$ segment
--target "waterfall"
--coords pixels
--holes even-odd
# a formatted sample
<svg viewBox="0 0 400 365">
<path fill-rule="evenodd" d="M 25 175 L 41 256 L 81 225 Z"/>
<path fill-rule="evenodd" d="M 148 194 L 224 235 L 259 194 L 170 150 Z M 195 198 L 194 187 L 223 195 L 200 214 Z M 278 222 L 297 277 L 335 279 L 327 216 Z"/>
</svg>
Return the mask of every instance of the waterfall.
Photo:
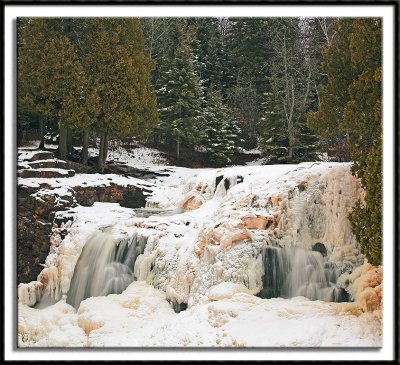
<svg viewBox="0 0 400 365">
<path fill-rule="evenodd" d="M 263 288 L 260 294 L 261 298 L 269 298 L 278 297 L 289 298 L 297 296 L 303 296 L 311 300 L 318 300 L 336 302 L 341 302 L 348 301 L 348 295 L 346 291 L 336 285 L 336 280 L 340 273 L 336 266 L 330 262 L 318 251 L 309 251 L 301 248 L 293 247 L 278 247 L 270 246 L 263 249 L 262 255 L 264 267 Z"/>
<path fill-rule="evenodd" d="M 93 235 L 86 243 L 76 265 L 71 282 L 70 288 L 67 295 L 67 302 L 78 309 L 81 301 L 89 297 L 98 296 L 104 296 L 110 294 L 119 294 L 126 289 L 129 284 L 134 281 L 134 277 L 133 270 L 136 259 L 144 250 L 147 242 L 147 236 L 140 236 L 136 233 L 131 237 L 120 240 L 116 240 L 111 234 L 100 232 Z"/>
</svg>

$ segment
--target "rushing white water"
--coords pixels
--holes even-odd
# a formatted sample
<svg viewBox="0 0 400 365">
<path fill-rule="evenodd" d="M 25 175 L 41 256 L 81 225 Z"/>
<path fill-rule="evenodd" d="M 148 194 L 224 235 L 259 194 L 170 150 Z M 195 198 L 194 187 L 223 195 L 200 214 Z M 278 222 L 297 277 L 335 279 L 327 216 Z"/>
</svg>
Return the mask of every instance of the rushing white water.
<svg viewBox="0 0 400 365">
<path fill-rule="evenodd" d="M 134 235 L 128 239 L 117 242 L 111 234 L 100 232 L 95 234 L 86 242 L 75 268 L 66 302 L 78 308 L 81 301 L 89 297 L 102 296 L 122 293 L 134 279 L 133 270 L 134 264 L 137 256 L 143 252 L 147 241 L 147 237 L 143 236 Z"/>
<path fill-rule="evenodd" d="M 267 298 L 277 297 L 290 298 L 298 296 L 303 296 L 311 300 L 319 300 L 337 302 L 349 301 L 346 291 L 336 285 L 337 278 L 340 273 L 335 264 L 326 260 L 320 252 L 307 250 L 294 247 L 268 247 L 263 250 L 264 273 L 263 286 L 260 297 Z"/>
</svg>

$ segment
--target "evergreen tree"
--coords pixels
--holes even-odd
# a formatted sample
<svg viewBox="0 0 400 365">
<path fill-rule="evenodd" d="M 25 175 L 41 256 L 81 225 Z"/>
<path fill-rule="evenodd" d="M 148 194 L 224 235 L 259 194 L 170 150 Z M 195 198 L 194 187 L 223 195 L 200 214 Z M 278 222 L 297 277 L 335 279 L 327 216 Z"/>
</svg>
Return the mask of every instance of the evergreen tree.
<svg viewBox="0 0 400 365">
<path fill-rule="evenodd" d="M 352 67 L 349 49 L 349 38 L 342 35 L 351 33 L 353 19 L 341 19 L 337 22 L 336 27 L 338 35 L 334 39 L 330 47 L 326 48 L 323 52 L 323 68 L 327 76 L 326 82 L 319 87 L 319 110 L 308 114 L 308 124 L 319 136 L 325 143 L 327 147 L 327 151 L 337 155 L 347 155 L 348 148 L 348 135 L 341 125 L 343 117 L 344 108 L 349 98 L 349 85 L 356 76 Z M 341 77 L 336 77 L 338 70 L 341 70 Z"/>
<path fill-rule="evenodd" d="M 65 34 L 65 24 L 69 21 L 65 19 L 40 18 L 27 18 L 20 21 L 21 27 L 19 27 L 18 77 L 19 103 L 18 108 L 21 114 L 25 110 L 30 110 L 40 115 L 42 119 L 57 121 L 59 125 L 60 137 L 59 153 L 61 158 L 66 158 L 68 153 L 67 138 L 69 128 L 85 128 L 94 122 L 94 111 L 97 101 L 93 91 L 75 51 L 75 47 Z M 44 127 L 41 132 L 43 136 Z"/>
<path fill-rule="evenodd" d="M 98 98 L 87 78 L 74 50 L 74 46 L 66 36 L 56 37 L 47 42 L 43 50 L 46 62 L 41 64 L 38 71 L 42 76 L 40 86 L 43 91 L 44 100 L 45 100 L 42 110 L 45 115 L 50 118 L 57 118 L 60 130 L 60 139 L 59 152 L 61 158 L 66 158 L 68 153 L 68 129 L 74 129 L 87 128 L 95 122 L 96 112 L 98 108 L 99 104 Z"/>
<path fill-rule="evenodd" d="M 177 161 L 180 157 L 180 144 L 184 141 L 194 141 L 198 140 L 200 132 L 200 123 L 202 119 L 202 111 L 201 106 L 203 98 L 203 90 L 201 85 L 201 81 L 195 71 L 195 65 L 194 56 L 189 45 L 183 41 L 176 50 L 174 57 L 171 61 L 169 69 L 161 75 L 159 82 L 158 97 L 159 111 L 161 122 L 158 128 L 157 133 L 169 139 L 173 139 L 176 143 L 176 147 Z"/>
<path fill-rule="evenodd" d="M 86 56 L 83 61 L 85 69 L 89 73 L 99 99 L 99 108 L 96 114 L 95 128 L 101 137 L 99 156 L 99 169 L 104 169 L 108 151 L 108 140 L 110 135 L 120 138 L 135 136 L 140 137 L 145 137 L 157 120 L 156 98 L 150 87 L 150 75 L 153 65 L 145 47 L 143 35 L 138 18 L 92 18 L 88 20 L 85 43 L 87 47 Z"/>
<path fill-rule="evenodd" d="M 328 76 L 327 84 L 321 90 L 321 105 L 319 110 L 309 116 L 310 125 L 319 133 L 325 136 L 334 136 L 341 132 L 346 136 L 349 146 L 351 158 L 354 163 L 351 169 L 355 175 L 360 178 L 366 193 L 365 200 L 357 203 L 350 216 L 353 229 L 362 249 L 370 263 L 378 266 L 381 262 L 382 228 L 382 119 L 381 111 L 382 103 L 382 87 L 381 83 L 382 63 L 381 57 L 382 45 L 382 27 L 380 19 L 368 18 L 342 19 L 337 23 L 337 36 L 324 54 L 324 58 Z"/>
<path fill-rule="evenodd" d="M 257 94 L 261 95 L 268 90 L 268 86 L 265 81 L 265 75 L 270 76 L 269 71 L 270 63 L 273 52 L 271 38 L 273 30 L 276 25 L 274 19 L 262 18 L 230 18 L 230 24 L 229 33 L 227 39 L 227 51 L 232 63 L 233 72 L 235 79 L 241 78 L 250 79 L 254 82 Z"/>
<path fill-rule="evenodd" d="M 43 114 L 44 100 L 43 91 L 40 87 L 40 81 L 42 77 L 39 72 L 39 68 L 41 64 L 46 63 L 43 52 L 44 46 L 51 34 L 45 30 L 47 23 L 45 19 L 39 18 L 17 18 L 17 40 L 18 44 L 17 63 L 18 72 L 17 75 L 18 79 L 17 86 L 18 90 L 17 97 L 18 102 L 17 111 L 17 125 L 22 137 L 23 131 L 30 125 L 33 120 L 38 120 L 40 125 L 40 148 L 44 148 L 44 139 L 45 119 Z"/>
<path fill-rule="evenodd" d="M 270 91 L 270 86 L 266 81 L 266 76 L 270 77 L 270 70 L 271 58 L 273 53 L 271 39 L 271 32 L 274 28 L 274 20 L 263 18 L 229 18 L 229 24 L 226 37 L 226 56 L 228 60 L 228 66 L 233 77 L 228 85 L 229 89 L 228 94 L 228 104 L 235 112 L 237 119 L 239 120 L 242 132 L 242 138 L 245 139 L 247 148 L 256 147 L 258 138 L 258 130 L 257 126 L 261 115 L 261 110 L 260 106 L 263 94 Z"/>
<path fill-rule="evenodd" d="M 197 58 L 198 67 L 197 68 L 199 76 L 203 81 L 206 90 L 212 85 L 222 92 L 223 90 L 226 94 L 226 89 L 231 78 L 229 68 L 229 64 L 223 44 L 219 28 L 219 18 L 194 18 L 192 19 L 195 36 L 193 43 L 193 51 Z"/>
<path fill-rule="evenodd" d="M 240 129 L 237 122 L 234 117 L 233 113 L 224 105 L 221 94 L 218 90 L 211 88 L 208 93 L 207 102 L 207 107 L 204 114 L 204 135 L 202 143 L 206 150 L 209 160 L 216 165 L 221 166 L 229 164 L 233 155 L 239 145 L 239 139 Z"/>
<path fill-rule="evenodd" d="M 284 121 L 281 103 L 281 92 L 279 89 L 277 71 L 275 65 L 273 65 L 269 82 L 271 85 L 271 91 L 264 93 L 264 102 L 262 103 L 263 115 L 260 121 L 262 128 L 259 143 L 263 157 L 267 158 L 269 163 L 281 163 L 287 161 L 288 135 L 287 131 L 284 127 Z"/>
</svg>

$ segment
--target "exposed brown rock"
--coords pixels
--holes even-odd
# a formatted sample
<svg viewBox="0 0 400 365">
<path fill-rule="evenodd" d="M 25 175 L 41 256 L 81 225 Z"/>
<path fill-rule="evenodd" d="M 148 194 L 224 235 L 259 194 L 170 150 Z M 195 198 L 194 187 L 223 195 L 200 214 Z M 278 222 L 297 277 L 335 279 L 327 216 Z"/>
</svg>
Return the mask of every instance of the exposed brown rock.
<svg viewBox="0 0 400 365">
<path fill-rule="evenodd" d="M 203 203 L 204 199 L 203 195 L 205 192 L 208 186 L 207 184 L 197 184 L 192 190 L 184 199 L 180 204 L 180 208 L 187 210 L 194 210 L 199 208 Z"/>
<path fill-rule="evenodd" d="M 52 169 L 20 169 L 22 170 L 18 170 L 18 177 L 23 178 L 60 178 L 71 177 L 75 175 L 75 171 L 74 170 Z"/>
<path fill-rule="evenodd" d="M 282 197 L 279 193 L 278 195 L 270 197 L 270 201 L 273 207 L 275 207 L 275 208 L 279 206 L 279 204 L 282 200 Z"/>
<path fill-rule="evenodd" d="M 251 233 L 246 229 L 244 229 L 239 232 L 235 233 L 231 236 L 225 238 L 220 241 L 220 248 L 222 249 L 226 249 L 231 248 L 234 244 L 250 238 L 251 238 Z"/>
<path fill-rule="evenodd" d="M 30 161 L 35 161 L 49 159 L 53 159 L 54 157 L 54 153 L 49 151 L 39 151 L 33 155 L 29 160 Z"/>
<path fill-rule="evenodd" d="M 274 217 L 270 216 L 248 216 L 240 218 L 243 222 L 245 227 L 249 229 L 265 229 L 269 227 L 273 222 L 274 224 Z"/>
<path fill-rule="evenodd" d="M 203 203 L 202 201 L 195 196 L 193 195 L 188 195 L 180 205 L 182 209 L 189 210 L 194 210 L 199 208 Z"/>
<path fill-rule="evenodd" d="M 222 250 L 227 249 L 231 247 L 236 243 L 240 242 L 247 239 L 252 239 L 251 233 L 247 228 L 241 227 L 233 227 L 228 224 L 225 224 L 214 227 L 214 229 L 200 232 L 199 236 L 199 240 L 196 246 L 195 251 L 197 255 L 201 256 L 204 251 L 205 247 L 209 245 L 218 245 Z"/>
<path fill-rule="evenodd" d="M 50 159 L 46 160 L 39 160 L 33 161 L 28 163 L 28 165 L 32 167 L 32 169 L 46 168 L 68 169 L 69 169 L 67 161 L 55 159 Z"/>
<path fill-rule="evenodd" d="M 40 184 L 40 187 L 32 187 L 24 186 L 21 180 L 17 192 L 17 247 L 18 267 L 17 278 L 19 283 L 24 282 L 26 283 L 35 280 L 40 272 L 43 268 L 40 264 L 44 263 L 49 252 L 50 244 L 50 235 L 52 231 L 53 223 L 60 227 L 64 219 L 54 221 L 55 213 L 59 211 L 65 211 L 79 204 L 87 206 L 91 206 L 95 202 L 108 202 L 119 203 L 123 206 L 127 207 L 136 208 L 144 207 L 146 202 L 145 190 L 132 185 L 122 186 L 112 183 L 108 186 L 82 186 L 74 187 L 69 190 L 69 194 L 60 195 L 59 190 L 55 190 L 47 184 Z M 42 191 L 47 188 L 50 191 Z"/>
</svg>

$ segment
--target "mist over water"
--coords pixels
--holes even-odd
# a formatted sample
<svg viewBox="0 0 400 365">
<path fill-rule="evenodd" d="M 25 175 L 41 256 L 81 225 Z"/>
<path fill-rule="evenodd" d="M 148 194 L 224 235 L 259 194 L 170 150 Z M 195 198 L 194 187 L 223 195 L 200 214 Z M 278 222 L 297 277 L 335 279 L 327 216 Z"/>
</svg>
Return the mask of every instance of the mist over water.
<svg viewBox="0 0 400 365">
<path fill-rule="evenodd" d="M 143 253 L 147 241 L 147 237 L 135 234 L 129 238 L 118 241 L 109 233 L 100 232 L 93 235 L 86 243 L 76 265 L 67 297 L 67 303 L 78 309 L 81 301 L 89 297 L 101 296 L 105 296 L 109 294 L 119 294 L 126 289 L 128 285 L 134 281 L 133 269 L 135 261 L 138 255 Z"/>
</svg>

